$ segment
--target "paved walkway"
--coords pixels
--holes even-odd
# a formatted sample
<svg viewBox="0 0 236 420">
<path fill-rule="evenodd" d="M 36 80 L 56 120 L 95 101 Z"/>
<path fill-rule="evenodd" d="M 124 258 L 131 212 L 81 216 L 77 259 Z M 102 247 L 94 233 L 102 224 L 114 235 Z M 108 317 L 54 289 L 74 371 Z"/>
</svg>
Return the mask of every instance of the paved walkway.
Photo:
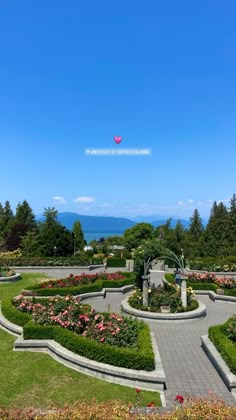
<svg viewBox="0 0 236 420">
<path fill-rule="evenodd" d="M 156 337 L 167 379 L 167 388 L 165 395 L 167 406 L 171 406 L 177 394 L 196 397 L 207 397 L 209 392 L 213 392 L 218 398 L 223 399 L 229 404 L 235 405 L 236 401 L 207 357 L 201 347 L 200 337 L 208 332 L 209 326 L 223 323 L 236 312 L 236 304 L 227 302 L 213 302 L 206 296 L 201 296 L 200 300 L 207 305 L 207 317 L 198 320 L 180 321 L 161 321 L 149 322 L 150 326 Z M 106 293 L 106 299 L 100 298 L 91 298 L 85 301 L 92 305 L 96 311 L 108 310 L 120 312 L 120 303 L 124 298 L 123 294 Z"/>
</svg>

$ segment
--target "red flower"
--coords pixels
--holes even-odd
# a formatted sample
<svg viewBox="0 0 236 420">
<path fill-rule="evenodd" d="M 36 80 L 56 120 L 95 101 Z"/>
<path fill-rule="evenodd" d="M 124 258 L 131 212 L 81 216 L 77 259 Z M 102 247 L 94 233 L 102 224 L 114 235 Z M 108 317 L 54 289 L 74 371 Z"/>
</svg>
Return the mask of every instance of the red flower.
<svg viewBox="0 0 236 420">
<path fill-rule="evenodd" d="M 140 393 L 141 391 L 141 390 L 137 388 L 136 391 L 136 393 Z"/>
<path fill-rule="evenodd" d="M 154 402 L 151 402 L 147 404 L 147 407 L 154 407 Z"/>
<path fill-rule="evenodd" d="M 179 402 L 181 405 L 184 401 L 184 397 L 181 395 L 177 395 L 175 399 L 175 401 Z"/>
</svg>

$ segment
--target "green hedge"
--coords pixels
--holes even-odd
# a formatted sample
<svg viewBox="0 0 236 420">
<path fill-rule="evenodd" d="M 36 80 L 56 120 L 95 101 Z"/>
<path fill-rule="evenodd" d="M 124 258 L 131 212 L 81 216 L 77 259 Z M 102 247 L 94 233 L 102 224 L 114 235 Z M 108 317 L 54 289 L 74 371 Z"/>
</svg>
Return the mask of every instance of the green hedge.
<svg viewBox="0 0 236 420">
<path fill-rule="evenodd" d="M 4 316 L 11 322 L 15 324 L 20 326 L 24 326 L 30 319 L 31 321 L 31 316 L 28 314 L 20 311 L 16 309 L 12 303 L 12 300 L 10 299 L 3 299 L 1 303 L 1 309 Z"/>
<path fill-rule="evenodd" d="M 126 267 L 126 259 L 124 258 L 107 258 L 107 267 Z"/>
<path fill-rule="evenodd" d="M 152 348 L 150 333 L 149 328 L 146 324 L 142 323 L 138 336 L 138 348 L 125 348 L 99 343 L 86 337 L 84 337 L 58 326 L 43 326 L 35 324 L 31 321 L 25 324 L 24 329 L 24 339 L 53 339 L 74 353 L 95 361 L 129 369 L 133 369 L 151 371 L 155 368 L 155 363 L 154 354 Z"/>
<path fill-rule="evenodd" d="M 39 288 L 39 284 L 26 288 L 26 290 L 31 290 L 39 296 L 54 296 L 59 295 L 63 296 L 70 295 L 76 295 L 81 294 L 101 291 L 105 287 L 116 288 L 122 287 L 126 285 L 133 284 L 134 282 L 132 273 L 127 273 L 129 274 L 125 279 L 121 280 L 108 280 L 98 279 L 94 283 L 80 286 L 69 287 L 47 288 Z"/>
<path fill-rule="evenodd" d="M 219 287 L 215 284 L 213 283 L 199 282 L 199 283 L 187 281 L 187 287 L 192 287 L 193 290 L 210 290 L 216 292 L 216 291 Z"/>
<path fill-rule="evenodd" d="M 210 327 L 208 331 L 209 331 L 209 337 L 225 361 L 229 368 L 233 374 L 236 374 L 236 347 L 234 343 L 225 335 L 225 330 L 227 327 L 231 319 L 230 319 L 224 324 Z"/>
<path fill-rule="evenodd" d="M 236 288 L 231 289 L 225 288 L 224 291 L 224 295 L 229 296 L 231 296 L 236 297 Z"/>
</svg>

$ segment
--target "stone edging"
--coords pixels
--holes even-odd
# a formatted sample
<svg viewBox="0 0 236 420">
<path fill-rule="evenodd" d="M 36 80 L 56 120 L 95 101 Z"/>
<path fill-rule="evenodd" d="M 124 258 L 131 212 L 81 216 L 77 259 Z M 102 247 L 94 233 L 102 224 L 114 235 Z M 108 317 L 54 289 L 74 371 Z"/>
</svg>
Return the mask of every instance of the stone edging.
<svg viewBox="0 0 236 420">
<path fill-rule="evenodd" d="M 235 391 L 236 389 L 236 376 L 232 373 L 215 346 L 208 337 L 209 336 L 205 335 L 201 337 L 202 347 L 203 349 L 222 378 L 226 385 L 229 389 L 231 391 Z"/>
<path fill-rule="evenodd" d="M 100 291 L 94 292 L 84 293 L 76 295 L 73 295 L 73 297 L 78 298 L 80 298 L 81 301 L 84 300 L 95 297 L 101 297 L 105 298 L 107 292 L 113 292 L 125 294 L 134 288 L 134 287 L 133 283 L 132 285 L 126 285 L 119 288 L 104 288 Z M 30 298 L 35 297 L 38 299 L 43 298 L 41 299 L 45 299 L 55 297 L 55 295 L 43 296 L 39 295 L 39 296 L 35 294 L 37 290 L 34 293 L 34 289 L 30 290 L 27 289 L 22 292 L 30 292 L 33 294 L 31 295 L 24 295 L 25 298 Z"/>
<path fill-rule="evenodd" d="M 46 352 L 59 362 L 82 373 L 117 384 L 153 391 L 163 391 L 166 387 L 166 377 L 159 351 L 154 334 L 151 332 L 152 345 L 155 356 L 155 370 L 150 372 L 142 370 L 127 369 L 122 367 L 118 367 L 94 361 L 73 353 L 53 340 L 24 340 L 22 336 L 23 328 L 11 323 L 4 317 L 0 310 L 0 326 L 12 334 L 18 335 L 14 345 L 14 350 L 21 351 L 39 351 Z"/>
<path fill-rule="evenodd" d="M 201 302 L 199 302 L 199 307 L 196 309 L 192 311 L 179 313 L 170 313 L 168 314 L 152 312 L 142 311 L 131 307 L 128 302 L 128 297 L 121 302 L 121 307 L 124 312 L 134 316 L 138 318 L 149 320 L 168 320 L 172 321 L 179 320 L 184 320 L 197 318 L 202 317 L 206 315 L 206 305 Z"/>
<path fill-rule="evenodd" d="M 211 300 L 214 301 L 219 300 L 224 301 L 235 302 L 236 304 L 236 297 L 232 296 L 222 295 L 216 294 L 215 292 L 207 290 L 195 290 L 193 289 L 194 294 L 204 295 L 208 295 Z"/>
<path fill-rule="evenodd" d="M 10 282 L 14 282 L 20 279 L 21 278 L 21 274 L 20 273 L 16 273 L 15 275 L 7 277 L 0 277 L 0 283 Z"/>
</svg>

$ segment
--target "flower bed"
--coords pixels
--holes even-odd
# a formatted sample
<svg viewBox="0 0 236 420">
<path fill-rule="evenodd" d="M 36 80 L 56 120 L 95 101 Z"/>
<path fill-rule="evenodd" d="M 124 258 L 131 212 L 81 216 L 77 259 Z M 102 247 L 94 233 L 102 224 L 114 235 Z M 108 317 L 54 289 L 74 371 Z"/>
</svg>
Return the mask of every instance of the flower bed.
<svg viewBox="0 0 236 420">
<path fill-rule="evenodd" d="M 220 325 L 209 327 L 209 337 L 225 361 L 232 373 L 236 375 L 236 318 L 232 317 L 225 323 Z"/>
<path fill-rule="evenodd" d="M 36 294 L 40 296 L 67 295 L 75 295 L 85 293 L 101 291 L 103 287 L 115 288 L 124 287 L 122 286 L 133 284 L 133 273 L 125 273 L 118 272 L 110 274 L 108 273 L 86 274 L 84 273 L 78 276 L 75 276 L 72 274 L 68 277 L 64 279 L 54 280 L 47 281 L 40 284 L 36 284 L 35 286 L 30 286 L 28 289 L 33 291 Z"/>
<path fill-rule="evenodd" d="M 15 312 L 19 314 L 14 316 L 19 320 L 24 328 L 24 339 L 53 339 L 73 352 L 90 359 L 109 364 L 126 368 L 151 371 L 155 368 L 154 356 L 152 348 L 150 333 L 148 326 L 141 322 L 109 313 L 98 313 L 91 311 L 89 305 L 81 305 L 80 300 L 70 296 L 46 299 L 42 302 L 26 299 L 22 294 L 13 301 L 12 307 L 9 311 L 9 303 L 3 301 L 2 310 L 5 317 L 9 312 L 11 319 Z"/>
<path fill-rule="evenodd" d="M 0 267 L 0 278 L 3 277 L 3 278 L 14 276 L 16 274 L 14 270 L 13 270 L 8 267 Z"/>
<path fill-rule="evenodd" d="M 191 288 L 187 288 L 187 308 L 183 308 L 180 293 L 180 289 L 178 286 L 168 283 L 166 283 L 164 288 L 159 286 L 159 287 L 152 286 L 149 290 L 148 303 L 148 307 L 143 306 L 142 301 L 142 293 L 140 289 L 136 289 L 129 298 L 128 302 L 130 306 L 136 309 L 152 312 L 161 312 L 161 306 L 170 306 L 170 313 L 175 313 L 194 310 L 198 308 L 198 302 L 193 299 L 193 293 Z"/>
<path fill-rule="evenodd" d="M 227 276 L 229 277 L 223 276 L 224 277 L 217 276 L 213 273 L 190 273 L 192 274 L 188 274 L 187 279 L 188 286 L 191 286 L 193 289 L 198 290 L 211 290 L 215 291 L 219 288 L 224 290 L 224 295 L 229 295 L 236 296 L 236 279 L 233 277 Z"/>
</svg>

